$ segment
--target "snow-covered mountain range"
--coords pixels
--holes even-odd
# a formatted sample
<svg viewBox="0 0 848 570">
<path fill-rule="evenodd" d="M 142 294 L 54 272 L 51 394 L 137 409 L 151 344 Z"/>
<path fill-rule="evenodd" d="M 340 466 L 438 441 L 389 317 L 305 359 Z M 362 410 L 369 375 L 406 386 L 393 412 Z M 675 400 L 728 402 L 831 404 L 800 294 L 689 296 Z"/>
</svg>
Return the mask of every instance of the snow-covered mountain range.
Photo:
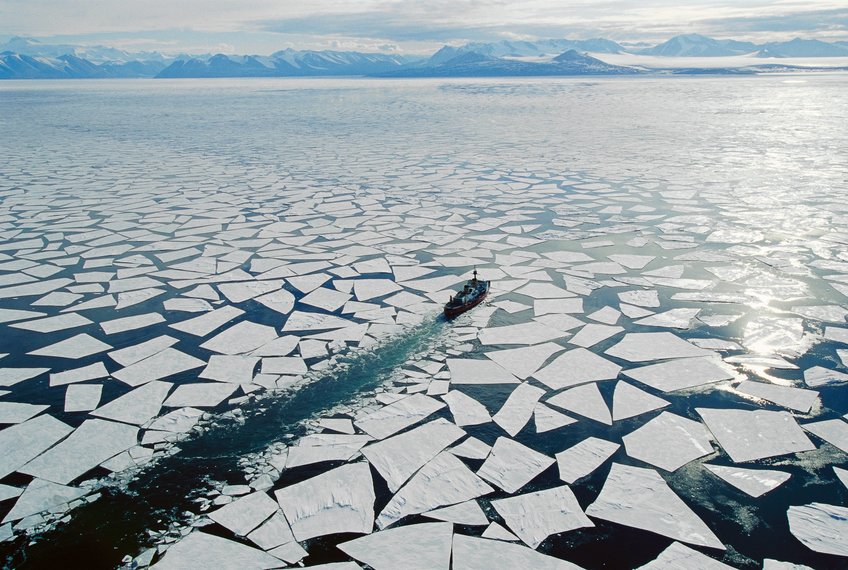
<svg viewBox="0 0 848 570">
<path fill-rule="evenodd" d="M 744 55 L 766 61 L 770 59 L 848 57 L 848 43 L 798 39 L 760 44 L 728 39 L 716 39 L 696 34 L 676 36 L 655 46 L 630 46 L 601 38 L 585 40 L 553 39 L 533 41 L 501 41 L 489 43 L 470 43 L 459 47 L 445 46 L 428 58 L 403 56 L 394 54 L 330 51 L 302 51 L 286 49 L 267 56 L 214 54 L 169 56 L 156 52 L 132 52 L 110 47 L 44 43 L 31 38 L 15 37 L 0 46 L 0 79 L 114 78 L 137 77 L 181 78 L 186 77 L 284 77 L 360 75 L 402 77 L 429 76 L 498 76 L 614 74 L 641 72 L 629 64 L 603 62 L 604 56 L 629 54 L 662 58 L 718 58 Z M 713 73 L 719 66 L 710 66 Z"/>
</svg>

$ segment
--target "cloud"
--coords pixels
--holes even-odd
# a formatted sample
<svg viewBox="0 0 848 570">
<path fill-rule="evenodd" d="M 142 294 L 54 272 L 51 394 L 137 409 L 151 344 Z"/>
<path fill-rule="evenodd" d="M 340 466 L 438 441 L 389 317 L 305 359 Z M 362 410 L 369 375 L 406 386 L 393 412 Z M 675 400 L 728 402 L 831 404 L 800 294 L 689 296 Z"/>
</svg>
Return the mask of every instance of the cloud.
<svg viewBox="0 0 848 570">
<path fill-rule="evenodd" d="M 848 36 L 848 7 L 834 9 L 800 12 L 795 12 L 784 14 L 765 15 L 711 19 L 702 21 L 703 25 L 726 34 L 796 33 L 810 35 L 835 35 Z"/>
<path fill-rule="evenodd" d="M 386 0 L 156 0 L 133 2 L 122 0 L 3 0 L 0 4 L 0 34 L 99 38 L 148 37 L 185 46 L 230 44 L 238 52 L 269 53 L 280 46 L 319 48 L 332 46 L 394 46 L 401 51 L 430 51 L 442 44 L 505 39 L 570 38 L 606 37 L 619 41 L 661 42 L 676 34 L 694 32 L 741 39 L 787 39 L 793 35 L 831 39 L 848 39 L 848 27 L 845 0 Z"/>
</svg>

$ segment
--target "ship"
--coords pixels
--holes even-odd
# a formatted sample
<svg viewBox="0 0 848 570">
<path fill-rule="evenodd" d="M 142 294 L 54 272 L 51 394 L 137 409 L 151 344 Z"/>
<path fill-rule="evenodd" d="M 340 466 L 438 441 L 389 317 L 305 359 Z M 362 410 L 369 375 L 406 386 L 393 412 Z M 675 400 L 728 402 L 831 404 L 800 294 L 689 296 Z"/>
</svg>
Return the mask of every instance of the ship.
<svg viewBox="0 0 848 570">
<path fill-rule="evenodd" d="M 453 318 L 471 309 L 483 301 L 486 297 L 489 291 L 491 282 L 487 280 L 478 280 L 476 267 L 473 272 L 473 278 L 467 281 L 462 290 L 453 295 L 444 307 L 444 314 L 446 318 Z"/>
</svg>

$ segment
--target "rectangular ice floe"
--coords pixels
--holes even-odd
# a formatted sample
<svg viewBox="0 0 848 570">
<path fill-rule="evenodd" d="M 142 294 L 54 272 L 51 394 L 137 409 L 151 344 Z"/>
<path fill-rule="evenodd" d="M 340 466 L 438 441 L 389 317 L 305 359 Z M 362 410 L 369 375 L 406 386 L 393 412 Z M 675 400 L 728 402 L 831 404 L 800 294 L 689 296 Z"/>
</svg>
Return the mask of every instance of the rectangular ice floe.
<svg viewBox="0 0 848 570">
<path fill-rule="evenodd" d="M 224 382 L 240 384 L 246 384 L 252 382 L 254 370 L 260 359 L 256 357 L 237 355 L 233 356 L 227 355 L 212 355 L 206 367 L 198 375 L 199 378 L 208 379 Z"/>
<path fill-rule="evenodd" d="M 98 362 L 84 367 L 51 374 L 49 383 L 51 387 L 81 382 L 94 379 L 106 378 L 109 374 L 106 368 L 102 362 Z"/>
<path fill-rule="evenodd" d="M 749 461 L 815 449 L 813 444 L 800 428 L 790 413 L 759 410 L 725 409 L 696 408 L 709 429 L 734 462 Z"/>
<path fill-rule="evenodd" d="M 101 322 L 100 325 L 106 335 L 110 335 L 139 329 L 154 325 L 165 321 L 164 317 L 157 313 L 146 313 L 148 314 L 138 315 Z"/>
<path fill-rule="evenodd" d="M 100 401 L 102 390 L 102 385 L 98 384 L 75 384 L 69 386 L 66 391 L 64 409 L 65 412 L 91 411 L 97 407 Z"/>
<path fill-rule="evenodd" d="M 0 368 L 0 386 L 12 386 L 16 384 L 39 376 L 50 370 L 49 368 Z"/>
<path fill-rule="evenodd" d="M 493 501 L 492 505 L 513 532 L 530 547 L 536 549 L 550 534 L 561 533 L 594 525 L 584 514 L 573 493 L 567 485 Z"/>
<path fill-rule="evenodd" d="M 92 321 L 77 313 L 69 313 L 67 314 L 49 317 L 28 321 L 10 324 L 9 326 L 15 328 L 41 333 L 48 333 L 55 332 L 92 324 Z"/>
<path fill-rule="evenodd" d="M 357 533 L 366 534 L 372 531 L 374 523 L 374 505 L 375 497 L 370 469 L 366 461 L 345 465 L 276 491 L 275 496 L 286 517 L 297 540 L 301 541 L 320 536 L 339 533 Z"/>
</svg>

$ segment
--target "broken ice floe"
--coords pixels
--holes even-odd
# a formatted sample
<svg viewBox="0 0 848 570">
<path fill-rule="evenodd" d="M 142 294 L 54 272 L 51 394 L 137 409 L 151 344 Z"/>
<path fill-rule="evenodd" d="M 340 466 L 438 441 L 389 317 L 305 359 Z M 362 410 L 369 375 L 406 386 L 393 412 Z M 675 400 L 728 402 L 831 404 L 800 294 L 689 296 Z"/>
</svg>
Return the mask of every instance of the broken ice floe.
<svg viewBox="0 0 848 570">
<path fill-rule="evenodd" d="M 668 471 L 674 471 L 691 461 L 700 457 L 713 453 L 709 431 L 700 423 L 669 412 L 663 412 L 644 425 L 622 438 L 628 455 Z"/>
<path fill-rule="evenodd" d="M 551 534 L 559 533 L 594 525 L 584 514 L 573 493 L 567 485 L 554 488 L 493 501 L 492 505 L 514 533 L 529 546 L 534 549 Z"/>
<path fill-rule="evenodd" d="M 749 495 L 756 498 L 776 488 L 787 481 L 791 475 L 782 471 L 759 469 L 751 469 L 705 464 L 704 467 L 728 483 Z"/>
<path fill-rule="evenodd" d="M 789 413 L 761 410 L 696 408 L 697 411 L 719 443 L 734 462 L 743 462 L 816 449 Z"/>
<path fill-rule="evenodd" d="M 818 503 L 812 503 L 804 506 L 790 506 L 787 515 L 790 530 L 795 537 L 812 550 L 833 555 L 848 556 L 848 508 L 840 506 Z"/>
<path fill-rule="evenodd" d="M 710 529 L 667 485 L 655 470 L 632 467 L 614 463 L 599 496 L 585 511 L 588 516 L 654 532 L 685 543 L 724 550 L 724 546 Z"/>
<path fill-rule="evenodd" d="M 524 486 L 554 463 L 554 459 L 539 453 L 519 443 L 504 437 L 499 437 L 495 443 L 490 454 L 477 473 L 482 478 L 496 485 L 508 493 L 514 493 Z"/>
</svg>

